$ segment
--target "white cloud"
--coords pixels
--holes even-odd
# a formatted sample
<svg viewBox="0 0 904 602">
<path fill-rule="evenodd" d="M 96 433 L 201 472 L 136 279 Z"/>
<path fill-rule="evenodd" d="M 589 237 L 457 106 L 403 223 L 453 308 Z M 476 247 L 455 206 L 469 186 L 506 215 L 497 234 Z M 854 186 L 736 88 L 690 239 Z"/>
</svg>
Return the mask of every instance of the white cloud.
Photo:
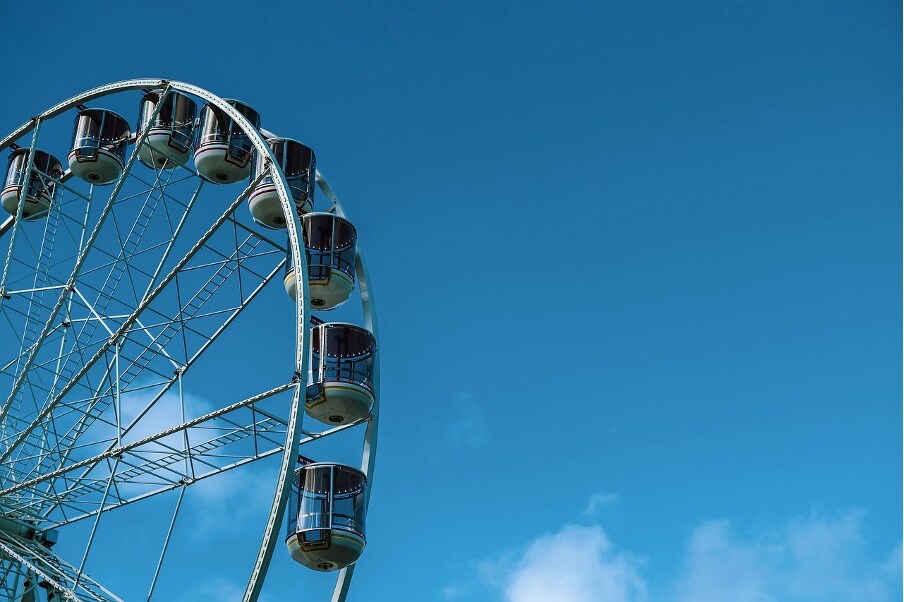
<svg viewBox="0 0 904 602">
<path fill-rule="evenodd" d="M 648 565 L 662 574 L 674 572 L 655 566 L 655 558 L 648 560 L 616 548 L 599 525 L 567 524 L 556 533 L 540 536 L 521 549 L 494 561 L 474 563 L 472 579 L 444 587 L 441 595 L 448 600 L 499 600 L 507 602 L 640 602 L 648 599 L 648 590 L 655 592 L 654 599 L 672 602 L 886 602 L 900 599 L 902 551 L 900 542 L 887 556 L 877 558 L 865 538 L 862 512 L 852 511 L 832 517 L 797 518 L 780 525 L 739 536 L 730 521 L 708 521 L 696 527 L 689 538 L 677 578 L 667 583 L 650 583 L 643 573 Z M 615 499 L 608 494 L 597 494 L 589 499 L 586 516 Z"/>
<path fill-rule="evenodd" d="M 221 600 L 225 601 L 236 600 L 241 600 L 245 591 L 245 584 L 241 584 L 224 579 L 218 578 L 202 582 L 188 589 L 188 591 L 178 598 L 179 602 L 193 602 L 199 600 Z M 269 598 L 263 593 L 259 599 L 260 602 L 268 602 Z"/>
<path fill-rule="evenodd" d="M 704 602 L 730 600 L 741 602 L 813 601 L 826 602 L 841 601 L 876 602 L 896 599 L 895 591 L 900 585 L 900 546 L 886 559 L 877 561 L 870 558 L 862 531 L 862 512 L 850 512 L 833 519 L 817 518 L 795 519 L 778 528 L 758 532 L 745 539 L 739 538 L 729 521 L 712 521 L 699 526 L 693 533 L 688 548 L 682 576 L 674 588 L 674 601 L 679 602 Z"/>
<path fill-rule="evenodd" d="M 254 464 L 230 470 L 212 477 L 201 480 L 191 486 L 188 493 L 192 495 L 192 502 L 189 506 L 192 517 L 192 534 L 199 539 L 209 539 L 214 533 L 217 537 L 235 533 L 248 526 L 248 521 L 261 520 L 266 517 L 275 493 L 277 474 L 272 470 L 262 469 L 259 462 Z"/>
<path fill-rule="evenodd" d="M 174 386 L 158 400 L 151 409 L 144 414 L 124 439 L 125 443 L 133 442 L 177 426 L 183 422 L 183 410 L 177 387 Z M 160 391 L 162 387 L 158 386 L 122 394 L 122 426 L 130 425 Z M 201 415 L 213 409 L 212 404 L 204 398 L 184 390 L 182 399 L 184 403 L 185 421 Z M 160 440 L 169 444 L 178 443 L 182 436 L 177 433 Z"/>
<path fill-rule="evenodd" d="M 529 546 L 515 569 L 510 575 L 503 592 L 506 602 L 641 602 L 647 599 L 646 585 L 640 574 L 641 560 L 626 554 L 616 552 L 600 526 L 565 525 L 558 533 L 539 538 Z"/>
<path fill-rule="evenodd" d="M 470 592 L 471 588 L 468 584 L 456 584 L 454 585 L 450 585 L 443 587 L 440 593 L 441 597 L 445 599 L 453 600 L 462 598 Z"/>
<path fill-rule="evenodd" d="M 445 444 L 457 448 L 476 449 L 483 446 L 488 440 L 488 423 L 484 409 L 473 400 L 473 395 L 467 392 L 460 392 L 455 395 L 455 401 L 452 407 L 451 416 L 446 425 L 444 434 Z"/>
<path fill-rule="evenodd" d="M 610 507 L 618 501 L 618 496 L 613 493 L 594 493 L 589 499 L 584 514 L 589 517 L 594 517 L 601 511 L 607 507 Z"/>
</svg>

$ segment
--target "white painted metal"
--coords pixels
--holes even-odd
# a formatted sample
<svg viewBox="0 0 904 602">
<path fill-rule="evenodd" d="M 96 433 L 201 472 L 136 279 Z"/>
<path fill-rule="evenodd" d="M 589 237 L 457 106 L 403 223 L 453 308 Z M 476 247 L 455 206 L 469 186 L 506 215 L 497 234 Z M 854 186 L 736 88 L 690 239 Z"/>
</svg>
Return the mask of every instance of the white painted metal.
<svg viewBox="0 0 904 602">
<path fill-rule="evenodd" d="M 147 598 L 152 599 L 185 493 L 193 483 L 270 456 L 282 456 L 270 512 L 243 599 L 249 602 L 259 597 L 283 520 L 299 446 L 366 423 L 361 467 L 372 484 L 379 408 L 379 365 L 375 356 L 375 400 L 371 417 L 321 431 L 302 429 L 311 317 L 305 256 L 300 240 L 301 224 L 293 201 L 264 136 L 224 99 L 189 83 L 157 79 L 136 79 L 100 86 L 59 103 L 23 124 L 0 142 L 0 152 L 31 132 L 31 156 L 25 178 L 27 184 L 42 123 L 100 97 L 134 90 L 159 89 L 179 91 L 215 105 L 241 126 L 268 166 L 174 264 L 175 243 L 205 187 L 201 179 L 187 203 L 169 194 L 168 187 L 198 176 L 191 168 L 172 165 L 156 172 L 153 181 L 132 169 L 153 130 L 147 129 L 133 141 L 135 145 L 91 229 L 87 221 L 70 223 L 66 215 L 49 220 L 36 252 L 39 258 L 34 284 L 7 287 L 11 265 L 22 266 L 16 255 L 17 244 L 33 244 L 19 230 L 24 227 L 21 211 L 0 223 L 0 239 L 9 238 L 9 248 L 0 279 L 0 311 L 9 310 L 26 323 L 15 357 L 0 359 L 0 373 L 16 371 L 10 392 L 0 409 L 0 469 L 8 471 L 0 491 L 0 513 L 22 517 L 35 531 L 0 528 L 0 596 L 15 597 L 25 573 L 41 579 L 67 600 L 120 600 L 84 572 L 102 514 L 177 488 L 180 494 L 158 558 Z M 295 319 L 294 381 L 191 419 L 186 419 L 182 377 L 272 279 L 278 280 L 285 261 L 285 247 L 233 217 L 259 180 L 269 174 L 287 220 L 288 249 L 294 259 Z M 86 279 L 97 270 L 109 272 L 105 281 L 119 282 L 130 268 L 129 257 L 145 251 L 138 246 L 151 215 L 163 201 L 184 208 L 171 227 L 172 239 L 153 246 L 163 250 L 158 266 L 149 273 L 133 304 L 112 303 Z M 185 330 L 178 320 L 153 313 L 156 298 L 180 291 L 180 277 L 206 269 L 215 272 L 188 300 L 179 302 L 181 320 L 215 317 L 221 325 L 180 361 L 169 352 L 168 343 Z M 86 260 L 108 220 L 115 224 L 118 206 L 143 194 L 141 209 L 117 256 L 104 264 L 87 266 Z M 77 228 L 70 236 L 78 252 L 69 276 L 61 283 L 44 282 L 40 276 L 45 243 L 54 243 L 50 228 Z M 78 568 L 57 557 L 42 543 L 51 531 L 90 518 L 93 525 Z M 127 442 L 134 428 L 175 386 L 182 414 L 181 424 Z M 255 276 L 237 304 L 205 312 L 204 305 L 228 280 L 239 281 L 250 271 Z M 378 340 L 372 287 L 360 249 L 355 264 L 366 326 Z M 234 254 L 202 263 L 195 258 L 224 227 L 237 231 Z M 112 407 L 114 437 L 74 454 L 76 443 L 103 417 L 105 407 Z M 71 341 L 100 327 L 107 337 L 81 360 L 65 350 Z M 49 441 L 45 429 L 53 426 L 56 416 L 71 406 L 84 414 L 69 430 Z M 127 419 L 122 410 L 122 396 L 143 390 L 155 391 L 143 410 Z M 43 324 L 5 302 L 7 295 L 31 295 Z M 290 392 L 293 398 L 285 415 L 275 415 L 257 406 L 268 398 Z M 68 182 L 71 172 L 56 180 L 58 190 L 90 206 L 96 189 L 85 194 Z M 219 450 L 243 441 L 253 443 L 253 454 L 224 463 Z M 345 601 L 354 565 L 339 572 L 333 601 Z M 345 212 L 319 172 L 316 180 L 338 216 Z M 26 391 L 44 405 L 22 413 L 19 393 Z M 247 265 L 273 255 L 272 268 L 260 275 Z M 171 376 L 150 366 L 153 357 L 170 364 Z M 145 190 L 137 194 L 123 192 L 126 181 L 139 182 Z M 203 439 L 188 434 L 223 429 L 223 434 Z M 151 386 L 135 381 L 141 373 L 156 380 Z M 179 449 L 168 443 L 175 435 L 183 443 Z M 88 374 L 101 374 L 100 382 L 91 383 Z M 153 479 L 156 484 L 124 493 Z M 81 316 L 72 313 L 76 306 L 83 308 Z"/>
<path fill-rule="evenodd" d="M 375 399 L 365 432 L 361 470 L 367 478 L 369 484 L 367 492 L 366 506 L 369 506 L 373 485 L 377 445 L 380 398 L 380 347 L 376 308 L 372 284 L 360 243 L 357 247 L 356 266 L 356 274 L 359 286 L 364 318 L 364 327 L 372 333 L 377 343 L 374 353 L 374 377 L 373 384 Z M 344 602 L 348 593 L 355 566 L 354 564 L 340 570 L 332 598 L 332 602 Z M 327 181 L 318 170 L 317 177 L 317 184 L 323 192 L 334 204 L 336 214 L 340 217 L 347 218 L 342 205 Z"/>
</svg>

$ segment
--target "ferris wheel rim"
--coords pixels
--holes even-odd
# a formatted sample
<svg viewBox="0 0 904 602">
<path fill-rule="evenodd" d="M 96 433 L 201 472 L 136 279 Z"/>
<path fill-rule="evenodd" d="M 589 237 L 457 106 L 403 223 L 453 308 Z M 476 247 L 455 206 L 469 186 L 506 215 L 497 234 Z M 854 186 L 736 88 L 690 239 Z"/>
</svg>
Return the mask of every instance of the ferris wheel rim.
<svg viewBox="0 0 904 602">
<path fill-rule="evenodd" d="M 277 165 L 263 135 L 240 113 L 224 99 L 196 86 L 164 80 L 128 80 L 94 88 L 55 105 L 21 126 L 0 143 L 1 151 L 32 129 L 37 129 L 42 121 L 56 116 L 85 102 L 119 92 L 152 87 L 163 87 L 164 91 L 174 90 L 195 95 L 218 107 L 239 124 L 258 152 L 267 157 L 267 167 L 285 214 L 293 217 L 287 221 L 288 243 L 299 268 L 296 272 L 296 290 L 300 291 L 296 301 L 296 343 L 295 374 L 306 373 L 307 359 L 306 347 L 309 343 L 310 304 L 306 293 L 307 273 L 306 263 L 299 260 L 301 256 L 298 235 L 300 224 L 297 213 L 289 199 L 288 188 L 284 175 Z M 287 428 L 287 434 L 279 476 L 262 543 L 246 589 L 245 599 L 256 599 L 263 584 L 263 578 L 276 544 L 276 531 L 286 507 L 291 479 L 301 432 L 300 399 L 300 384 L 295 387 Z M 125 179 L 137 155 L 137 144 L 126 168 L 118 179 L 118 183 Z M 4 453 L 5 458 L 24 440 L 25 432 Z M 86 256 L 94 242 L 90 238 L 80 256 Z M 80 266 L 78 262 L 69 281 L 76 279 Z M 99 223 L 94 231 L 98 233 L 103 223 Z M 39 339 L 47 337 L 46 327 Z M 146 137 L 150 129 L 146 129 L 140 142 Z M 110 200 L 118 193 L 118 184 Z M 32 147 L 37 138 L 36 134 L 32 140 Z"/>
<path fill-rule="evenodd" d="M 0 151 L 6 149 L 41 123 L 83 103 L 119 92 L 152 88 L 162 88 L 190 94 L 214 104 L 240 125 L 258 152 L 267 157 L 269 170 L 285 214 L 291 216 L 286 225 L 290 248 L 299 269 L 295 270 L 296 287 L 300 293 L 296 300 L 296 374 L 306 374 L 307 367 L 311 311 L 307 285 L 307 261 L 301 261 L 300 220 L 288 193 L 288 186 L 282 171 L 276 167 L 276 162 L 265 137 L 266 132 L 257 129 L 225 99 L 193 84 L 168 79 L 131 79 L 96 87 L 56 104 L 23 124 L 0 142 Z M 303 388 L 299 382 L 294 389 L 290 420 L 280 473 L 268 522 L 257 561 L 244 596 L 244 600 L 253 600 L 259 595 L 268 564 L 277 540 L 276 527 L 285 511 L 289 485 L 295 463 L 301 431 L 300 427 L 302 415 L 300 394 Z M 356 252 L 356 267 L 365 319 L 365 327 L 377 338 L 376 316 L 373 304 L 373 289 L 360 247 Z M 367 420 L 368 424 L 362 461 L 362 471 L 372 480 L 376 443 L 376 430 L 379 408 L 379 390 L 377 381 L 372 415 Z M 336 214 L 345 218 L 345 211 L 318 170 L 315 176 L 317 184 L 334 204 Z M 337 591 L 346 592 L 354 564 L 341 570 L 337 582 Z M 343 592 L 339 598 L 334 595 L 334 600 L 345 598 Z M 379 378 L 378 366 L 374 374 Z M 368 489 L 367 503 L 370 497 Z"/>
</svg>

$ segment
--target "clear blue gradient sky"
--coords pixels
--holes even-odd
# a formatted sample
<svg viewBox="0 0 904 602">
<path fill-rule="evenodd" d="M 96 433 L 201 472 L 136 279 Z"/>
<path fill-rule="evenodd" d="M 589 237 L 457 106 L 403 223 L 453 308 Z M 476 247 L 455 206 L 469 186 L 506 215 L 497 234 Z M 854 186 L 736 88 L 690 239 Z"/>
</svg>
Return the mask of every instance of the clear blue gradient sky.
<svg viewBox="0 0 904 602">
<path fill-rule="evenodd" d="M 382 330 L 383 402 L 380 450 L 366 550 L 348 600 L 585 601 L 604 600 L 899 600 L 901 595 L 901 130 L 901 3 L 893 1 L 689 1 L 675 2 L 377 2 L 4 3 L 0 129 L 5 132 L 57 101 L 101 83 L 139 76 L 186 80 L 258 108 L 266 128 L 307 142 L 359 228 L 374 278 Z M 243 491 L 213 485 L 191 497 L 173 554 L 183 599 L 232 599 L 260 536 L 258 510 L 267 508 L 273 473 L 235 476 Z M 324 599 L 325 580 L 294 565 L 280 550 L 265 591 L 268 600 Z M 134 536 L 123 551 L 98 550 L 98 561 L 119 560 L 115 583 L 128 584 L 129 566 L 142 556 L 144 541 Z M 212 378 L 209 389 L 192 392 L 210 401 L 225 393 Z M 132 534 L 136 519 L 109 519 Z M 276 292 L 260 303 L 286 304 Z M 236 345 L 259 345 L 251 332 Z"/>
</svg>

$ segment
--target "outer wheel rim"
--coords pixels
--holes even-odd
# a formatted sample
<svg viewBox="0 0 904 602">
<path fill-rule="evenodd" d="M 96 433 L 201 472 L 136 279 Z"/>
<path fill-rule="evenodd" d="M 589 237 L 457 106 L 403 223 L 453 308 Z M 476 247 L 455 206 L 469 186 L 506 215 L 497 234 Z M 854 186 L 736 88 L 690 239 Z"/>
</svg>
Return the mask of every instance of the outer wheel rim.
<svg viewBox="0 0 904 602">
<path fill-rule="evenodd" d="M 257 152 L 266 154 L 270 160 L 269 171 L 278 193 L 285 215 L 293 217 L 286 223 L 289 245 L 297 266 L 301 266 L 301 270 L 296 270 L 296 289 L 301 291 L 296 300 L 295 374 L 302 375 L 307 373 L 310 313 L 307 291 L 306 263 L 299 260 L 302 255 L 299 242 L 300 222 L 288 193 L 285 178 L 275 163 L 265 138 L 237 111 L 223 99 L 191 84 L 161 80 L 142 79 L 125 81 L 95 88 L 56 105 L 23 125 L 0 142 L 0 150 L 7 148 L 32 130 L 37 130 L 42 122 L 52 118 L 75 106 L 106 95 L 131 90 L 166 87 L 201 98 L 219 107 L 245 130 Z M 244 596 L 246 600 L 257 599 L 270 556 L 279 539 L 278 532 L 288 495 L 288 484 L 294 468 L 300 435 L 301 402 L 300 398 L 302 387 L 294 386 L 292 406 L 278 482 L 268 523 L 254 569 Z M 369 282 L 363 260 L 359 255 L 357 264 L 367 325 L 376 334 L 376 325 Z M 372 477 L 376 435 L 377 406 L 367 430 L 362 468 Z M 339 576 L 333 600 L 344 598 L 352 570 L 342 570 Z M 321 187 L 336 205 L 336 212 L 342 215 L 342 209 L 329 187 L 322 178 L 318 178 Z M 133 155 L 130 165 L 136 160 Z"/>
</svg>

